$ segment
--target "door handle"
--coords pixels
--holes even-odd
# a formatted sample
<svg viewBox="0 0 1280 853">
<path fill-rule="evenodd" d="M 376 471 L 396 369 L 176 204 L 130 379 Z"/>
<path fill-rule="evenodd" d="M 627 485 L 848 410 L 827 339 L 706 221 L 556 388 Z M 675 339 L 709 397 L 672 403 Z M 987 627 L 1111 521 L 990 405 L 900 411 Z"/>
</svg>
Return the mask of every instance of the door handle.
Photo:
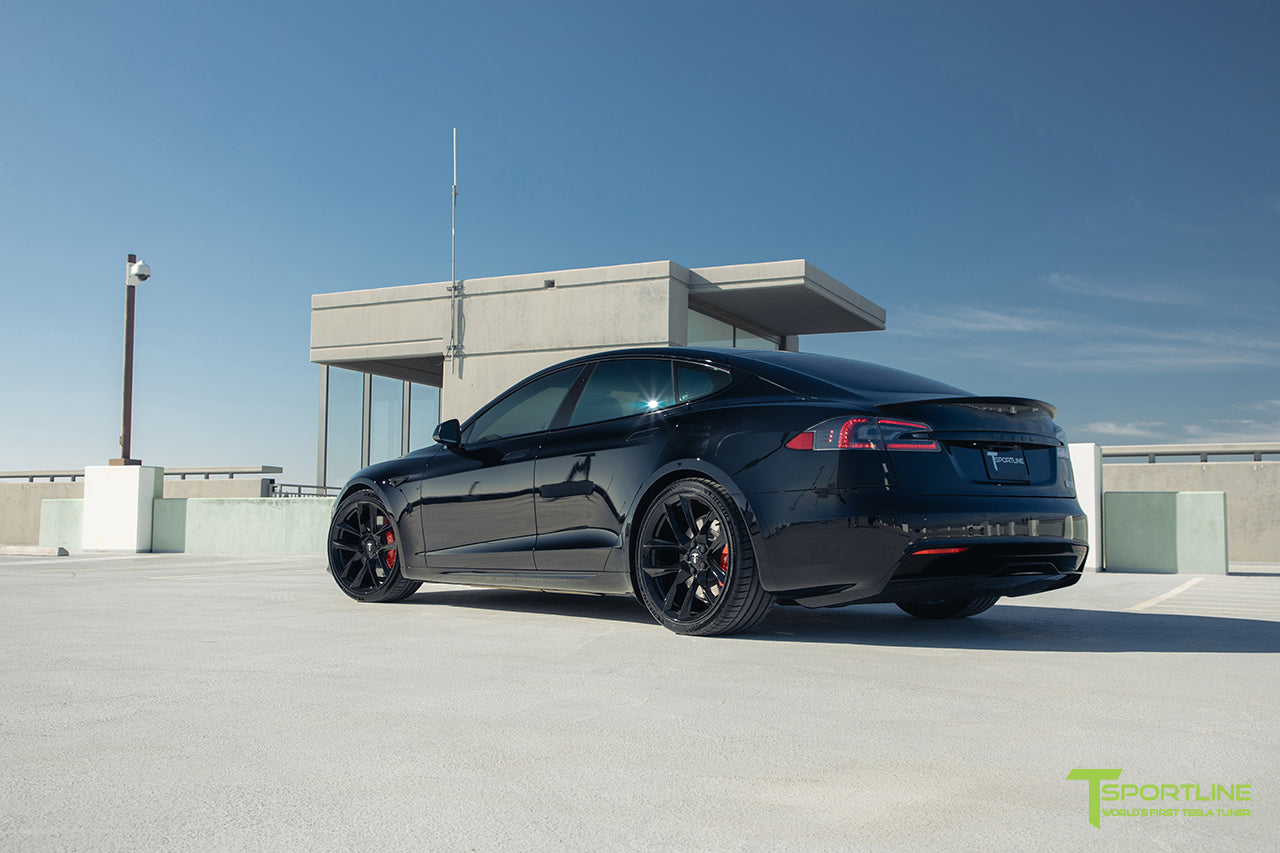
<svg viewBox="0 0 1280 853">
<path fill-rule="evenodd" d="M 502 460 L 503 463 L 517 461 L 525 458 L 530 454 L 530 450 L 526 448 L 527 449 L 517 449 L 503 455 Z"/>
</svg>

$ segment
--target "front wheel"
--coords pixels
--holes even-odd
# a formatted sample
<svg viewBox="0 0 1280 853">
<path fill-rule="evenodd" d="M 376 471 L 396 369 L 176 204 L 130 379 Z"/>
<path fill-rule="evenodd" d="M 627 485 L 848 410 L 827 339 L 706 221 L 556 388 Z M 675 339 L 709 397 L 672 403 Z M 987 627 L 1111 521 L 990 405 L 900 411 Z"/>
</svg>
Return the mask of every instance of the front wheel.
<svg viewBox="0 0 1280 853">
<path fill-rule="evenodd" d="M 908 614 L 921 618 L 938 619 L 948 619 L 969 617 L 985 611 L 994 605 L 1000 596 L 992 596 L 969 599 L 953 599 L 907 602 L 900 602 L 896 605 Z"/>
<path fill-rule="evenodd" d="M 349 496 L 339 505 L 331 523 L 327 550 L 330 570 L 340 589 L 353 599 L 369 602 L 392 602 L 402 600 L 416 591 L 422 583 L 403 578 L 400 571 L 402 557 L 394 524 L 381 500 L 372 491 L 359 491 Z"/>
<path fill-rule="evenodd" d="M 760 584 L 750 540 L 740 512 L 723 489 L 709 480 L 687 479 L 670 484 L 648 505 L 636 530 L 633 560 L 635 585 L 639 598 L 657 621 L 676 633 L 707 636 L 746 630 L 758 624 L 769 612 L 774 598 Z"/>
</svg>

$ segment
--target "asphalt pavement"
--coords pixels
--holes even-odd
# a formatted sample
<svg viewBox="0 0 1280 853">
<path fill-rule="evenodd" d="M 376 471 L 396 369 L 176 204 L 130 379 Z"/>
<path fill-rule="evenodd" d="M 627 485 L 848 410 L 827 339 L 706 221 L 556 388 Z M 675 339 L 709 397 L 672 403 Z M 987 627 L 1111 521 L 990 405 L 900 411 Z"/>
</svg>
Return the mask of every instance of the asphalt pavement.
<svg viewBox="0 0 1280 853">
<path fill-rule="evenodd" d="M 818 611 L 779 607 L 755 633 L 729 638 L 686 638 L 666 632 L 628 599 L 430 586 L 400 605 L 361 605 L 342 596 L 316 557 L 158 555 L 0 558 L 0 850 L 879 850 L 1270 849 L 1280 831 L 1280 678 L 1280 576 L 1088 575 L 1074 588 L 1002 603 L 972 619 L 942 622 L 916 620 L 885 604 Z M 1090 822 L 1090 781 L 1066 778 L 1072 770 L 1117 770 L 1121 800 L 1100 799 L 1097 828 Z"/>
</svg>

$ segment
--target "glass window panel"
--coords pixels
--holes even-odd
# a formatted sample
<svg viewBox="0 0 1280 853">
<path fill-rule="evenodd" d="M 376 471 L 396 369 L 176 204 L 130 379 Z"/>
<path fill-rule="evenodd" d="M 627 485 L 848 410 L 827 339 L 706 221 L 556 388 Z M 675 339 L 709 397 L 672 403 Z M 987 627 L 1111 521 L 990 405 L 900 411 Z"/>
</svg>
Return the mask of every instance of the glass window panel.
<svg viewBox="0 0 1280 853">
<path fill-rule="evenodd" d="M 402 454 L 401 444 L 402 432 L 403 400 L 403 381 L 381 376 L 372 376 L 372 383 L 370 450 L 370 462 L 376 462 L 399 458 Z"/>
<path fill-rule="evenodd" d="M 748 332 L 740 328 L 735 328 L 735 341 L 734 346 L 738 348 L 762 350 L 775 350 L 779 349 L 778 343 L 763 337 Z"/>
<path fill-rule="evenodd" d="M 733 327 L 729 324 L 696 311 L 690 310 L 688 316 L 688 345 L 692 346 L 729 348 L 733 346 Z"/>
<path fill-rule="evenodd" d="M 480 414 L 468 429 L 464 441 L 484 442 L 500 438 L 543 431 L 549 427 L 567 391 L 581 372 L 580 366 L 558 371 L 518 388 Z"/>
<path fill-rule="evenodd" d="M 599 362 L 587 383 L 570 420 L 570 426 L 597 422 L 635 415 L 668 407 L 674 403 L 671 361 L 643 358 Z"/>
<path fill-rule="evenodd" d="M 363 390 L 363 373 L 338 368 L 330 368 L 328 374 L 327 446 L 326 451 L 326 485 L 336 486 L 344 484 L 361 466 Z"/>
<path fill-rule="evenodd" d="M 731 380 L 730 374 L 725 371 L 699 365 L 687 364 L 676 364 L 676 378 L 679 402 L 684 402 L 706 396 L 727 386 Z"/>
<path fill-rule="evenodd" d="M 440 418 L 440 393 L 438 388 L 414 383 L 411 387 L 410 406 L 410 450 L 417 449 L 428 446 L 433 443 L 432 436 Z"/>
</svg>

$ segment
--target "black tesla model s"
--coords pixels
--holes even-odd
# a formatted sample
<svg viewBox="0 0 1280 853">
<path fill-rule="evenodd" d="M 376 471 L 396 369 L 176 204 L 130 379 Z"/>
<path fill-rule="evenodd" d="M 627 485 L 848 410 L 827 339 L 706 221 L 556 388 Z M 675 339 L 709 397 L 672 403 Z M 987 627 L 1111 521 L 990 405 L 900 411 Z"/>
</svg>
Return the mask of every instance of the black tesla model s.
<svg viewBox="0 0 1280 853">
<path fill-rule="evenodd" d="M 536 373 L 460 424 L 454 419 L 438 425 L 435 445 L 362 470 L 349 481 L 336 504 L 327 547 L 330 570 L 342 591 L 359 601 L 390 602 L 408 597 L 423 581 L 636 596 L 665 627 L 680 633 L 710 635 L 741 631 L 760 623 L 777 599 L 814 607 L 890 601 L 916 617 L 949 618 L 979 614 L 999 599 L 1066 587 L 1078 581 L 1087 549 L 1085 519 L 1076 500 L 1069 458 L 1052 406 L 1032 399 L 978 396 L 911 373 L 841 358 L 788 352 L 681 348 L 619 350 L 572 360 Z"/>
</svg>

